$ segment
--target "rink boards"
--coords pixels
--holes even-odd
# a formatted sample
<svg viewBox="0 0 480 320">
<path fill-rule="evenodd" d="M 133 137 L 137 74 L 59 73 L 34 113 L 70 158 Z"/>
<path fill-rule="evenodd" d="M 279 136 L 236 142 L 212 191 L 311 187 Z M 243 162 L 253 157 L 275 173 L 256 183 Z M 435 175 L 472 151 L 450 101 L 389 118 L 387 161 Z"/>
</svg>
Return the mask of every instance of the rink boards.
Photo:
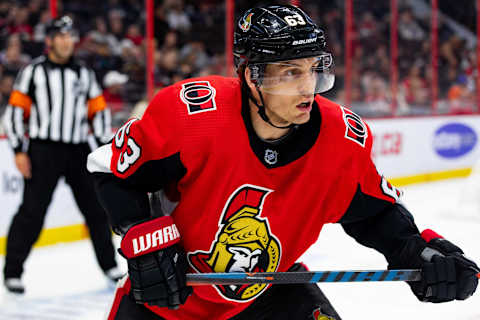
<svg viewBox="0 0 480 320">
<path fill-rule="evenodd" d="M 399 186 L 408 184 L 463 176 L 467 176 L 480 157 L 480 116 L 473 116 L 448 116 L 409 118 L 381 119 L 371 119 L 366 121 L 371 127 L 374 138 L 373 157 L 379 172 L 389 178 L 391 182 Z M 45 245 L 63 241 L 72 241 L 82 239 L 88 235 L 81 216 L 68 187 L 62 179 L 59 183 L 48 211 L 43 233 L 36 245 Z M 0 176 L 1 180 L 0 199 L 2 206 L 2 213 L 0 217 L 0 255 L 5 253 L 5 239 L 9 224 L 20 203 L 23 180 L 14 165 L 13 154 L 6 139 L 0 139 Z"/>
</svg>

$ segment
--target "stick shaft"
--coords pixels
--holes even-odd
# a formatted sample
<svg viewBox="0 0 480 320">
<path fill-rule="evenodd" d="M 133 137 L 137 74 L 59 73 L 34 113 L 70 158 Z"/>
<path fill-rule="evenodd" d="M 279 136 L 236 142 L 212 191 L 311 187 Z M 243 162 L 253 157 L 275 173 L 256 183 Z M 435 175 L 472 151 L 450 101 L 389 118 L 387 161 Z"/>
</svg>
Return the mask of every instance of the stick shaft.
<svg viewBox="0 0 480 320">
<path fill-rule="evenodd" d="M 209 273 L 187 274 L 187 284 L 191 286 L 200 285 L 228 285 L 258 283 L 285 284 L 304 283 L 335 282 L 360 282 L 383 281 L 417 281 L 421 279 L 421 271 L 416 269 L 408 269 L 404 270 L 389 270 L 343 271 L 318 271 L 296 272 L 275 272 L 253 273 L 242 273 L 238 272 L 226 273 Z"/>
</svg>

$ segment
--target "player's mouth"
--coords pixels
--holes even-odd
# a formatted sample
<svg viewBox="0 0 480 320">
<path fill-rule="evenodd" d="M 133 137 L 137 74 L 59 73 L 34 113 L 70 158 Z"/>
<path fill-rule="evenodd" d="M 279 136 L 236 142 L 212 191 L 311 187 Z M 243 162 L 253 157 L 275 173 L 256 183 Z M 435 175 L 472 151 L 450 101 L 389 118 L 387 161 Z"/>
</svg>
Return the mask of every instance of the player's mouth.
<svg viewBox="0 0 480 320">
<path fill-rule="evenodd" d="M 303 102 L 299 104 L 298 103 L 296 107 L 301 111 L 304 112 L 310 112 L 312 109 L 312 102 L 308 101 L 309 102 Z"/>
</svg>

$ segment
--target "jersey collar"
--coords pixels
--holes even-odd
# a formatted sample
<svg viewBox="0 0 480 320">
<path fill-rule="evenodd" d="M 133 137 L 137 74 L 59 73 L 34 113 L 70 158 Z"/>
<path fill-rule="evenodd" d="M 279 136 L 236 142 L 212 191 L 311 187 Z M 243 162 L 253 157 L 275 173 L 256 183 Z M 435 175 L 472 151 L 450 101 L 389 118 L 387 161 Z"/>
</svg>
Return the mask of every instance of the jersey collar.
<svg viewBox="0 0 480 320">
<path fill-rule="evenodd" d="M 245 90 L 242 95 L 242 116 L 248 135 L 250 146 L 257 157 L 264 166 L 269 169 L 284 166 L 304 156 L 314 145 L 319 135 L 321 122 L 321 114 L 317 103 L 314 101 L 310 119 L 307 123 L 294 127 L 287 136 L 275 141 L 267 141 L 260 139 L 254 130 L 251 120 L 249 111 L 248 96 Z"/>
</svg>

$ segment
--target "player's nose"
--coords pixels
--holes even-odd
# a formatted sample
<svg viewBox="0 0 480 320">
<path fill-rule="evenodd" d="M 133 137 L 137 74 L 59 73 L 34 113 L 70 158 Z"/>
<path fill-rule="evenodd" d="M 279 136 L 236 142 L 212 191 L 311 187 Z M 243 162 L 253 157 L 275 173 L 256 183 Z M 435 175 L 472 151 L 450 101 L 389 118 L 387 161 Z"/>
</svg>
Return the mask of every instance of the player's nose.
<svg viewBox="0 0 480 320">
<path fill-rule="evenodd" d="M 311 72 L 304 74 L 303 80 L 299 84 L 298 90 L 299 94 L 305 97 L 309 97 L 313 95 L 315 93 L 316 79 L 315 73 L 309 73 Z"/>
</svg>

